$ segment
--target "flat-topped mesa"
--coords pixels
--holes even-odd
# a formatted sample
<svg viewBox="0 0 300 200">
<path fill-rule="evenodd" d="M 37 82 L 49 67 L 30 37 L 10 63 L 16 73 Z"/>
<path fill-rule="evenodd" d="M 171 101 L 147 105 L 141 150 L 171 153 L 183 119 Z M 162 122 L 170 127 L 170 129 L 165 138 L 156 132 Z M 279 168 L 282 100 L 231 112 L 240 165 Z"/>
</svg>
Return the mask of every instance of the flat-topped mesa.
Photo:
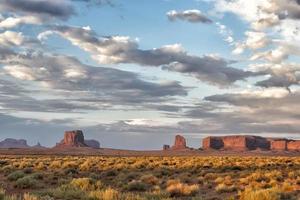
<svg viewBox="0 0 300 200">
<path fill-rule="evenodd" d="M 64 138 L 61 142 L 56 145 L 56 147 L 89 147 L 87 146 L 89 145 L 85 144 L 83 132 L 80 130 L 75 130 L 71 131 L 65 131 Z"/>
<path fill-rule="evenodd" d="M 232 150 L 236 151 L 245 150 L 254 150 L 258 149 L 262 150 L 285 151 L 300 151 L 300 141 L 298 140 L 291 140 L 284 138 L 266 138 L 258 136 L 240 135 L 234 135 L 232 136 L 209 137 L 204 138 L 202 142 L 202 146 L 204 150 L 210 149 L 219 150 Z"/>
<path fill-rule="evenodd" d="M 232 136 L 208 137 L 203 139 L 203 149 L 213 149 L 218 150 L 222 149 L 227 150 L 249 150 L 262 149 L 266 150 L 270 149 L 270 142 L 265 138 L 257 136 L 234 135 Z"/>
<path fill-rule="evenodd" d="M 173 144 L 172 149 L 176 150 L 187 149 L 188 147 L 186 145 L 186 140 L 183 136 L 179 135 L 176 135 L 174 145 Z"/>
<path fill-rule="evenodd" d="M 26 140 L 22 139 L 19 140 L 17 139 L 8 138 L 0 142 L 0 148 L 29 148 L 30 146 L 28 145 Z"/>
</svg>

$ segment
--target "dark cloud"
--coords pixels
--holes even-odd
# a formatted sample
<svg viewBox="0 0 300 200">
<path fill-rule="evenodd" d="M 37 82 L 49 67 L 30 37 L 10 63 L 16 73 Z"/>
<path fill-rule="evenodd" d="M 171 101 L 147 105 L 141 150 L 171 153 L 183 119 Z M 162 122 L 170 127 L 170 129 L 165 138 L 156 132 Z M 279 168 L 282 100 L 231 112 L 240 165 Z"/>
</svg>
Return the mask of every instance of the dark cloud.
<svg viewBox="0 0 300 200">
<path fill-rule="evenodd" d="M 146 105 L 148 103 L 160 102 L 161 103 L 170 100 L 176 96 L 183 96 L 187 95 L 187 89 L 182 86 L 177 82 L 171 81 L 158 83 L 143 81 L 134 73 L 110 68 L 96 67 L 85 65 L 73 57 L 64 56 L 60 55 L 52 56 L 41 54 L 20 54 L 8 60 L 2 60 L 3 67 L 2 72 L 11 77 L 15 78 L 16 84 L 21 81 L 20 85 L 28 84 L 33 84 L 39 87 L 40 91 L 20 91 L 10 90 L 7 85 L 2 88 L 2 92 L 6 92 L 12 94 L 0 100 L 4 107 L 17 110 L 22 110 L 62 112 L 84 110 L 102 109 L 118 105 L 138 107 Z M 57 98 L 46 99 L 37 101 L 34 97 L 36 95 L 42 95 L 46 93 L 54 95 Z M 10 88 L 22 88 L 13 86 Z"/>
<path fill-rule="evenodd" d="M 282 76 L 278 75 L 280 76 L 273 76 L 266 80 L 260 81 L 255 84 L 257 86 L 268 88 L 269 87 L 283 87 L 288 88 L 293 85 L 297 85 L 299 84 L 299 80 L 297 79 L 290 79 L 290 78 L 283 75 Z"/>
<path fill-rule="evenodd" d="M 84 2 L 91 6 L 93 5 L 97 5 L 99 6 L 104 5 L 108 5 L 114 7 L 115 5 L 114 0 L 73 0 L 71 1 L 78 2 Z"/>
<path fill-rule="evenodd" d="M 230 67 L 231 62 L 223 59 L 217 56 L 202 56 L 202 57 L 190 55 L 178 44 L 165 46 L 148 50 L 143 50 L 138 47 L 138 42 L 130 39 L 130 38 L 121 36 L 99 37 L 93 31 L 88 28 L 82 28 L 63 26 L 56 26 L 51 28 L 53 29 L 52 33 L 56 33 L 69 40 L 75 45 L 88 52 L 91 54 L 92 58 L 100 63 L 112 64 L 113 63 L 130 63 L 148 66 L 162 67 L 169 70 L 191 75 L 205 82 L 222 87 L 230 85 L 239 80 L 243 80 L 248 77 L 252 76 L 256 76 L 256 74 L 251 72 Z M 43 36 L 48 34 L 51 32 L 45 32 L 40 35 L 40 38 L 44 38 Z"/>
<path fill-rule="evenodd" d="M 207 97 L 204 99 L 212 103 L 224 103 L 224 109 L 212 111 L 216 115 L 208 116 L 208 121 L 210 121 L 222 130 L 227 130 L 227 132 L 270 133 L 297 133 L 297 126 L 299 126 L 299 103 L 300 95 L 299 91 L 291 93 L 283 89 L 277 89 L 273 88 L 259 91 L 215 95 Z M 203 115 L 196 116 L 190 115 L 196 112 L 189 111 L 187 116 L 203 118 Z M 203 113 L 201 110 L 198 112 Z"/>
<path fill-rule="evenodd" d="M 16 12 L 20 12 L 31 15 L 37 15 L 66 19 L 70 17 L 71 15 L 75 14 L 75 11 L 71 3 L 67 0 L 50 0 L 52 1 L 44 0 L 2 0 L 0 6 L 0 10 L 7 11 Z"/>
</svg>

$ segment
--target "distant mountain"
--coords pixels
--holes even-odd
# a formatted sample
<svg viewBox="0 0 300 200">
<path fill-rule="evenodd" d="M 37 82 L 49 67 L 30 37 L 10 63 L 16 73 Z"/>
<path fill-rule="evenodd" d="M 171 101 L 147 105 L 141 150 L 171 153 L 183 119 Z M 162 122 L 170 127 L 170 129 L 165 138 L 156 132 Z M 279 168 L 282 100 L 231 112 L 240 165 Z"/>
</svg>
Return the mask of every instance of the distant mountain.
<svg viewBox="0 0 300 200">
<path fill-rule="evenodd" d="M 84 143 L 90 147 L 97 149 L 101 148 L 100 147 L 100 143 L 96 140 L 90 139 L 92 140 L 84 140 Z"/>
<path fill-rule="evenodd" d="M 23 139 L 18 139 L 8 138 L 0 142 L 0 148 L 30 148 L 30 147 L 27 143 L 27 141 Z"/>
</svg>

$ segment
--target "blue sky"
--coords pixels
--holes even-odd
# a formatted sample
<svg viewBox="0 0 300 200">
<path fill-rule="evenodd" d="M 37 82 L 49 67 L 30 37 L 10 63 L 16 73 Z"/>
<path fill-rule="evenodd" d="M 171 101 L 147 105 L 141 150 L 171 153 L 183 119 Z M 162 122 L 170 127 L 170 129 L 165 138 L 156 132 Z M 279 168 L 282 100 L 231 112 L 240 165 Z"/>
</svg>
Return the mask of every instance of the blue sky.
<svg viewBox="0 0 300 200">
<path fill-rule="evenodd" d="M 254 0 L 250 2 L 245 0 L 157 0 L 153 1 L 139 0 L 124 1 L 112 0 L 11 0 L 3 0 L 0 6 L 0 122 L 3 131 L 0 135 L 0 139 L 10 137 L 27 139 L 32 145 L 38 141 L 47 146 L 52 146 L 62 137 L 63 131 L 73 129 L 82 129 L 87 137 L 97 139 L 106 147 L 133 149 L 159 149 L 165 143 L 171 143 L 175 134 L 180 133 L 186 137 L 190 146 L 198 147 L 202 138 L 207 135 L 222 134 L 248 134 L 297 138 L 299 134 L 299 107 L 298 102 L 300 95 L 298 88 L 300 78 L 299 53 L 299 16 L 300 6 L 296 0 Z"/>
</svg>

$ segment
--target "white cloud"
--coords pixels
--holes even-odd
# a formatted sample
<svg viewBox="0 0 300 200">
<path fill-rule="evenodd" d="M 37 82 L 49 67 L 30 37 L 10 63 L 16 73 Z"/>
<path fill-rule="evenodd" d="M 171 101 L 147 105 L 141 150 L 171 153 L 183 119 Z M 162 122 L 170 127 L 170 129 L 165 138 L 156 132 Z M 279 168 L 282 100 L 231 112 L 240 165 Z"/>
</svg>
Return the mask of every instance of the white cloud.
<svg viewBox="0 0 300 200">
<path fill-rule="evenodd" d="M 24 39 L 24 37 L 22 33 L 20 32 L 8 31 L 4 31 L 6 32 L 0 33 L 0 45 L 8 47 L 21 45 L 23 43 Z"/>
<path fill-rule="evenodd" d="M 9 17 L 0 21 L 0 28 L 5 29 L 10 29 L 18 26 L 24 24 L 33 24 L 38 25 L 42 24 L 42 20 L 41 19 L 34 16 L 23 16 L 19 17 Z"/>
</svg>

